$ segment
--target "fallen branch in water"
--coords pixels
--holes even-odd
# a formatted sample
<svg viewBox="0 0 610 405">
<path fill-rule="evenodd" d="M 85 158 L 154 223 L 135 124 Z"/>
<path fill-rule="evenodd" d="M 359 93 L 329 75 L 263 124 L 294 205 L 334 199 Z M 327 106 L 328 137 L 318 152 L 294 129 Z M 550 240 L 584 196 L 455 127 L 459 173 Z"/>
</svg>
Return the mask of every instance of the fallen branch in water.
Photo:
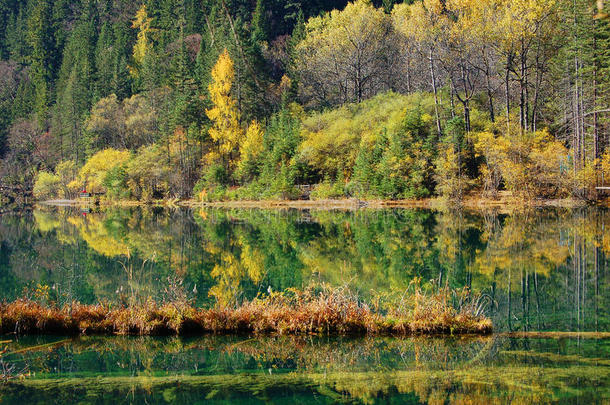
<svg viewBox="0 0 610 405">
<path fill-rule="evenodd" d="M 261 296 L 234 307 L 219 307 L 208 309 L 198 309 L 183 301 L 158 304 L 151 300 L 135 305 L 114 307 L 110 304 L 84 305 L 76 302 L 62 307 L 42 304 L 26 299 L 0 304 L 0 334 L 60 334 L 65 335 L 94 334 L 145 335 L 182 335 L 211 333 L 220 334 L 314 334 L 355 335 L 480 334 L 486 334 L 492 331 L 492 322 L 482 314 L 481 307 L 477 300 L 469 300 L 472 304 L 464 305 L 464 297 L 470 294 L 465 290 L 452 290 L 447 287 L 438 289 L 434 294 L 424 294 L 418 287 L 408 296 L 402 295 L 400 302 L 383 310 L 373 310 L 348 289 L 324 287 L 318 288 L 311 287 L 301 291 L 293 290 Z M 460 296 L 459 308 L 454 307 L 451 303 L 456 294 Z"/>
</svg>

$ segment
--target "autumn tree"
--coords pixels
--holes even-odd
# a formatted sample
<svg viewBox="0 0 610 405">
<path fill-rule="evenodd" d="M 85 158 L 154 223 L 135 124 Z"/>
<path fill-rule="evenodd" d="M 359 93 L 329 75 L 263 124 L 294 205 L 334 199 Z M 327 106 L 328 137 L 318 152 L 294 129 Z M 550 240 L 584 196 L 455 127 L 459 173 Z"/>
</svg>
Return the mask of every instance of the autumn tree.
<svg viewBox="0 0 610 405">
<path fill-rule="evenodd" d="M 236 102 L 231 93 L 235 76 L 234 64 L 226 48 L 219 58 L 211 73 L 212 81 L 208 88 L 213 107 L 205 111 L 212 124 L 208 132 L 215 145 L 215 150 L 208 153 L 206 157 L 208 165 L 220 163 L 225 169 L 229 176 L 237 166 L 241 172 L 247 172 L 252 165 L 254 160 L 260 153 L 262 149 L 262 130 L 257 122 L 253 121 L 245 132 L 240 123 L 240 115 L 236 106 Z"/>
<path fill-rule="evenodd" d="M 145 4 L 137 11 L 131 27 L 137 30 L 137 38 L 133 48 L 132 58 L 134 63 L 129 68 L 130 74 L 144 89 L 149 90 L 158 82 L 159 76 L 158 67 L 156 64 L 154 51 L 153 47 L 152 36 L 157 30 L 152 26 L 153 18 L 149 17 Z"/>
<path fill-rule="evenodd" d="M 312 18 L 307 22 L 305 38 L 296 47 L 296 55 L 299 72 L 302 97 L 308 102 L 316 105 L 333 104 L 341 104 L 352 101 L 359 102 L 386 88 L 387 78 L 391 73 L 391 68 L 396 56 L 396 52 L 391 21 L 382 9 L 375 9 L 369 0 L 358 0 L 353 3 L 349 3 L 343 11 L 336 10 L 318 17 Z"/>
<path fill-rule="evenodd" d="M 208 163 L 212 163 L 218 159 L 228 168 L 232 165 L 238 150 L 238 146 L 243 136 L 243 132 L 240 125 L 240 120 L 239 113 L 236 106 L 236 102 L 231 94 L 233 83 L 235 77 L 234 64 L 226 49 L 219 57 L 216 64 L 212 70 L 212 81 L 208 88 L 210 97 L 213 107 L 206 110 L 206 114 L 212 122 L 212 126 L 208 131 L 211 138 L 215 143 L 217 149 L 213 152 L 210 152 L 207 156 Z"/>
<path fill-rule="evenodd" d="M 447 28 L 449 21 L 447 17 L 443 12 L 443 5 L 440 0 L 424 0 L 409 5 L 407 3 L 396 5 L 393 10 L 392 14 L 395 30 L 406 37 L 408 41 L 411 41 L 414 45 L 419 57 L 426 59 L 428 64 L 430 87 L 434 96 L 436 127 L 439 138 L 442 134 L 441 111 L 439 93 L 438 50 L 438 40 L 446 37 Z"/>
<path fill-rule="evenodd" d="M 263 150 L 263 131 L 259 123 L 255 121 L 252 121 L 247 130 L 240 148 L 240 159 L 238 163 L 238 171 L 242 177 L 251 178 L 258 173 L 259 168 L 257 166 L 259 162 L 259 158 Z"/>
</svg>

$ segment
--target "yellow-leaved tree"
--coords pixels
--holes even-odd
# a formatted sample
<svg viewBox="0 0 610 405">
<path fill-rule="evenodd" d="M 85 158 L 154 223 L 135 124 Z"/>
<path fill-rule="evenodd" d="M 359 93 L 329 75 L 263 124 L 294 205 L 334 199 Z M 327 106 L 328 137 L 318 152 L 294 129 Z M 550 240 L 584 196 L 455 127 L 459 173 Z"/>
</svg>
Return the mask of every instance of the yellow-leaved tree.
<svg viewBox="0 0 610 405">
<path fill-rule="evenodd" d="M 264 132 L 260 124 L 256 121 L 252 121 L 245 134 L 245 136 L 240 148 L 240 159 L 238 165 L 238 170 L 241 176 L 249 177 L 257 173 L 256 164 L 260 155 L 263 151 L 263 138 Z"/>
<path fill-rule="evenodd" d="M 118 166 L 125 165 L 131 157 L 131 153 L 126 150 L 118 150 L 110 148 L 98 152 L 92 156 L 80 170 L 77 179 L 70 183 L 68 187 L 77 191 L 80 187 L 84 187 L 86 191 L 96 193 L 104 193 L 107 191 L 106 184 L 106 177 L 109 172 Z"/>
<path fill-rule="evenodd" d="M 439 0 L 425 0 L 411 4 L 404 3 L 395 6 L 392 12 L 392 20 L 395 31 L 404 36 L 403 40 L 411 44 L 422 59 L 426 59 L 430 75 L 431 89 L 434 95 L 436 126 L 439 137 L 442 133 L 440 113 L 440 101 L 438 85 L 438 57 L 439 39 L 445 38 L 449 28 L 450 20 L 444 11 L 443 3 Z"/>
<path fill-rule="evenodd" d="M 236 103 L 230 94 L 235 76 L 234 64 L 226 48 L 218 59 L 211 73 L 212 77 L 212 81 L 208 88 L 213 106 L 211 109 L 206 110 L 206 114 L 212 122 L 212 126 L 209 130 L 209 135 L 215 143 L 217 147 L 217 152 L 212 152 L 208 154 L 207 159 L 209 164 L 213 163 L 219 159 L 228 167 L 234 164 L 233 159 L 237 153 L 240 142 L 243 137 L 243 133 L 240 123 L 240 118 Z"/>
<path fill-rule="evenodd" d="M 567 194 L 570 181 L 569 160 L 569 152 L 562 143 L 555 140 L 546 129 L 533 132 L 523 132 L 513 131 L 513 133 L 496 135 L 490 132 L 481 132 L 476 134 L 475 150 L 477 154 L 486 160 L 482 170 L 483 180 L 486 192 L 494 194 L 502 180 L 507 190 L 512 192 L 514 196 L 529 199 L 539 197 L 560 197 Z"/>
<path fill-rule="evenodd" d="M 136 13 L 135 17 L 132 23 L 132 28 L 138 29 L 137 38 L 133 48 L 133 59 L 135 62 L 135 66 L 129 66 L 130 72 L 133 77 L 139 77 L 140 69 L 145 59 L 152 46 L 150 39 L 150 34 L 156 30 L 150 26 L 153 20 L 153 19 L 149 17 L 146 9 L 146 5 L 142 5 Z"/>
<path fill-rule="evenodd" d="M 296 48 L 297 57 L 296 63 L 299 67 L 301 78 L 300 84 L 302 93 L 313 102 L 340 104 L 353 101 L 360 102 L 376 94 L 379 87 L 378 83 L 384 80 L 384 75 L 391 70 L 387 60 L 392 60 L 395 50 L 394 35 L 390 19 L 382 9 L 375 8 L 370 0 L 357 0 L 347 4 L 343 11 L 335 10 L 318 17 L 312 18 L 306 23 L 306 35 Z"/>
<path fill-rule="evenodd" d="M 212 122 L 212 126 L 208 131 L 216 146 L 216 150 L 209 152 L 205 157 L 207 165 L 220 164 L 225 168 L 227 174 L 231 175 L 236 166 L 240 174 L 246 175 L 251 172 L 253 167 L 263 148 L 263 131 L 258 121 L 253 121 L 246 131 L 240 126 L 240 113 L 231 92 L 235 76 L 234 63 L 226 48 L 221 54 L 211 72 L 212 81 L 208 88 L 213 107 L 206 110 L 206 114 Z"/>
</svg>

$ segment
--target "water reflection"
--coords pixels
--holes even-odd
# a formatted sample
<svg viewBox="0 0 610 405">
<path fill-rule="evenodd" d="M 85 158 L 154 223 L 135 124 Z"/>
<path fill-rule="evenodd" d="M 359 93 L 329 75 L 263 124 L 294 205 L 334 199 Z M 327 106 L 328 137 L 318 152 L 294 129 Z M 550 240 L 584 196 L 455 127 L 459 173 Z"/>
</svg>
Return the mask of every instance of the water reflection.
<svg viewBox="0 0 610 405">
<path fill-rule="evenodd" d="M 198 211 L 130 208 L 86 213 L 72 209 L 45 209 L 0 217 L 0 294 L 7 299 L 13 299 L 39 284 L 50 286 L 51 299 L 63 302 L 75 299 L 88 303 L 100 300 L 125 301 L 150 297 L 161 300 L 174 293 L 176 283 L 199 305 L 230 304 L 263 291 L 299 287 L 315 279 L 337 285 L 349 284 L 372 301 L 379 294 L 404 290 L 414 276 L 437 280 L 455 287 L 467 286 L 488 295 L 497 304 L 489 307 L 496 330 L 607 330 L 610 323 L 606 310 L 610 302 L 607 272 L 610 238 L 605 228 L 610 225 L 610 213 L 600 209 L 543 209 L 514 213 L 416 210 L 304 211 L 206 209 Z"/>
<path fill-rule="evenodd" d="M 6 361 L 27 366 L 33 374 L 30 378 L 0 386 L 0 400 L 4 403 L 104 403 L 111 400 L 123 403 L 195 403 L 208 401 L 222 403 L 396 403 L 465 404 L 513 403 L 526 404 L 555 403 L 601 403 L 610 398 L 608 341 L 593 339 L 518 339 L 497 336 L 481 338 L 342 339 L 287 337 L 250 339 L 230 337 L 181 338 L 84 338 L 52 344 L 49 338 L 29 338 L 10 344 Z"/>
</svg>

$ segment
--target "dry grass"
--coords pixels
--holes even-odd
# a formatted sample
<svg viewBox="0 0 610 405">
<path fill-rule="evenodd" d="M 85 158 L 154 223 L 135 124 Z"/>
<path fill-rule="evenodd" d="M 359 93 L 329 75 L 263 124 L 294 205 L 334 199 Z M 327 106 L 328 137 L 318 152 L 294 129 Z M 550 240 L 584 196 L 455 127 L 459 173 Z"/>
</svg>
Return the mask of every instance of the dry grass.
<svg viewBox="0 0 610 405">
<path fill-rule="evenodd" d="M 211 333 L 220 334 L 270 334 L 391 335 L 442 334 L 486 334 L 492 331 L 491 321 L 482 314 L 480 299 L 472 299 L 467 290 L 437 289 L 434 293 L 426 294 L 416 286 L 413 292 L 403 294 L 397 303 L 385 303 L 381 310 L 378 304 L 374 310 L 347 288 L 332 288 L 325 285 L 298 290 L 291 289 L 281 293 L 272 293 L 234 307 L 217 307 L 209 309 L 197 309 L 185 301 L 181 301 L 158 304 L 150 300 L 141 304 L 117 307 L 108 304 L 86 305 L 75 303 L 61 307 L 45 305 L 26 299 L 0 304 L 0 334 L 58 334 L 67 335 L 90 334 L 149 335 L 178 335 Z M 456 297 L 460 300 L 456 306 Z"/>
</svg>

